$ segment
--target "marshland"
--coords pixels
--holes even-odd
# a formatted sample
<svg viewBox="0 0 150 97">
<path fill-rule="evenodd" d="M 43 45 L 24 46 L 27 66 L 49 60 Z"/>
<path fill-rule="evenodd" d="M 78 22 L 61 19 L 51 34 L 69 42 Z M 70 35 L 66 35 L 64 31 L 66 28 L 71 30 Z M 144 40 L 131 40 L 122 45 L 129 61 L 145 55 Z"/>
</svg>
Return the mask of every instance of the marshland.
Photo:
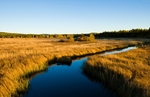
<svg viewBox="0 0 150 97">
<path fill-rule="evenodd" d="M 90 57 L 83 67 L 83 70 L 84 74 L 92 80 L 102 83 L 107 87 L 113 91 L 118 94 L 119 97 L 149 97 L 150 95 L 150 72 L 150 46 L 148 45 L 149 46 L 139 48 L 126 52 L 116 54 L 112 54 L 103 56 L 94 56 Z"/>
<path fill-rule="evenodd" d="M 150 97 L 150 18 L 150 0 L 0 0 L 0 97 Z"/>
<path fill-rule="evenodd" d="M 26 91 L 30 91 L 30 81 L 36 73 L 36 77 L 38 73 L 47 70 L 49 66 L 51 69 L 51 65 L 57 63 L 61 64 L 64 62 L 71 62 L 67 60 L 73 60 L 77 58 L 87 56 L 87 61 L 80 65 L 81 67 L 82 73 L 80 72 L 81 75 L 85 75 L 86 79 L 95 81 L 100 85 L 102 85 L 109 90 L 106 90 L 112 92 L 116 95 L 120 97 L 131 97 L 133 96 L 138 97 L 137 95 L 145 97 L 149 97 L 149 84 L 150 80 L 149 71 L 150 71 L 149 66 L 150 51 L 149 50 L 149 39 L 119 39 L 115 38 L 103 39 L 96 39 L 93 41 L 79 41 L 66 41 L 62 42 L 57 40 L 61 40 L 63 39 L 47 38 L 1 38 L 0 45 L 0 54 L 1 52 L 0 61 L 0 91 L 1 89 L 0 96 L 2 97 L 19 96 L 23 96 Z M 130 51 L 125 52 L 121 53 L 108 55 L 104 56 L 100 56 L 99 53 L 125 48 L 131 46 L 137 46 L 137 48 Z M 68 86 L 69 85 L 65 84 L 67 85 L 61 88 Z M 55 88 L 53 91 L 56 92 Z M 62 78 L 58 80 L 63 80 Z M 147 43 L 147 45 L 144 44 Z M 74 84 L 77 85 L 79 84 Z M 69 87 L 72 88 L 74 87 Z"/>
</svg>

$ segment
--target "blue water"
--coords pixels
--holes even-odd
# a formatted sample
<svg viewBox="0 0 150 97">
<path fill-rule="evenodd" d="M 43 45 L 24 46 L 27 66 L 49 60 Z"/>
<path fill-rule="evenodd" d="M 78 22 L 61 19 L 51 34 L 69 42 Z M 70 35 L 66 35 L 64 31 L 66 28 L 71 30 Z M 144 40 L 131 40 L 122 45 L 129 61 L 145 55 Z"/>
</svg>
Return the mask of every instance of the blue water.
<svg viewBox="0 0 150 97">
<path fill-rule="evenodd" d="M 42 73 L 30 80 L 30 84 L 28 92 L 23 96 L 26 97 L 114 97 L 114 93 L 113 93 L 107 89 L 101 84 L 96 82 L 94 82 L 86 77 L 82 72 L 82 66 L 87 59 L 88 58 L 84 58 L 77 60 L 73 61 L 71 65 L 67 65 L 63 64 L 60 65 L 54 64 L 49 67 L 47 71 Z M 119 50 L 119 54 L 122 50 L 122 52 L 134 49 L 134 47 L 130 47 L 125 49 Z M 112 54 L 112 52 L 108 52 L 104 54 L 101 55 L 109 54 Z M 116 49 L 116 53 L 118 53 L 117 51 Z M 115 52 L 114 50 L 113 52 Z"/>
<path fill-rule="evenodd" d="M 71 66 L 65 65 L 59 65 L 55 64 L 49 67 L 47 72 L 42 73 L 35 77 L 30 81 L 29 91 L 23 96 L 26 97 L 101 97 L 112 97 L 113 95 L 113 93 L 112 93 L 106 89 L 100 84 L 96 82 L 93 82 L 87 78 L 87 77 L 82 74 L 82 68 L 81 70 L 82 64 L 88 59 L 86 58 L 82 58 L 84 59 L 77 60 L 72 62 Z"/>
</svg>

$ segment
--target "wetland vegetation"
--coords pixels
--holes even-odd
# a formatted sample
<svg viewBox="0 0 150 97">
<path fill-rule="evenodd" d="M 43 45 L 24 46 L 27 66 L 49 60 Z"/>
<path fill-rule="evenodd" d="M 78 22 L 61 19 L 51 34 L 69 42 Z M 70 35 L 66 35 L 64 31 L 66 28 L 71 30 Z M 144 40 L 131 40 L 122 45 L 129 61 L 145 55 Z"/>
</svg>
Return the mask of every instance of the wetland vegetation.
<svg viewBox="0 0 150 97">
<path fill-rule="evenodd" d="M 57 62 L 71 63 L 69 60 L 88 55 L 90 55 L 116 49 L 123 48 L 130 46 L 142 44 L 146 42 L 149 43 L 149 38 L 145 39 L 99 39 L 94 41 L 89 39 L 94 36 L 90 35 L 83 35 L 80 38 L 77 34 L 78 41 L 74 41 L 77 35 L 72 36 L 72 35 L 65 36 L 67 35 L 59 35 L 51 36 L 43 35 L 39 37 L 37 34 L 37 36 L 31 35 L 32 37 L 17 36 L 19 34 L 10 34 L 15 36 L 13 37 L 6 37 L 11 35 L 5 33 L 1 33 L 0 46 L 0 54 L 1 52 L 0 61 L 0 97 L 21 96 L 22 92 L 26 91 L 29 86 L 29 78 L 26 77 L 41 71 L 46 70 L 50 64 Z M 121 97 L 149 97 L 150 93 L 150 78 L 149 73 L 150 69 L 150 50 L 149 52 L 150 47 L 149 44 L 147 46 L 138 48 L 138 49 L 118 54 L 103 56 L 97 56 L 97 55 L 89 57 L 86 63 L 83 67 L 84 74 L 88 77 L 93 80 L 101 83 Z M 59 39 L 64 39 L 64 37 L 69 37 L 70 40 L 67 42 L 61 42 L 55 40 Z M 92 34 L 95 35 L 97 34 Z M 29 35 L 24 35 L 27 36 Z"/>
<path fill-rule="evenodd" d="M 103 56 L 95 56 L 89 57 L 88 61 L 86 63 L 83 67 L 84 74 L 88 76 L 89 78 L 93 80 L 101 83 L 115 92 L 120 97 L 149 97 L 150 95 L 150 53 L 150 45 L 149 46 L 137 48 L 137 49 L 122 53 L 114 54 Z"/>
</svg>

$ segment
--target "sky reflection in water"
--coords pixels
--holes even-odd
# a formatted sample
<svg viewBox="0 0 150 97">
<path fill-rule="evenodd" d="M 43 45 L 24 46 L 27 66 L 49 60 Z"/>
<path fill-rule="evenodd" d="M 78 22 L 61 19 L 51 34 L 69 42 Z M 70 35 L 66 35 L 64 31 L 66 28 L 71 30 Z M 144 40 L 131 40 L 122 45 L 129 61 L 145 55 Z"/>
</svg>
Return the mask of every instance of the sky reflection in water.
<svg viewBox="0 0 150 97">
<path fill-rule="evenodd" d="M 113 93 L 112 93 L 106 89 L 100 84 L 96 82 L 93 82 L 87 78 L 87 77 L 82 74 L 82 70 L 81 67 L 83 64 L 87 59 L 88 58 L 82 58 L 82 59 L 74 61 L 72 63 L 70 66 L 66 65 L 59 65 L 55 64 L 49 67 L 47 71 L 35 77 L 30 81 L 30 85 L 29 90 L 24 96 L 25 97 L 101 97 L 112 97 L 113 95 Z"/>
</svg>

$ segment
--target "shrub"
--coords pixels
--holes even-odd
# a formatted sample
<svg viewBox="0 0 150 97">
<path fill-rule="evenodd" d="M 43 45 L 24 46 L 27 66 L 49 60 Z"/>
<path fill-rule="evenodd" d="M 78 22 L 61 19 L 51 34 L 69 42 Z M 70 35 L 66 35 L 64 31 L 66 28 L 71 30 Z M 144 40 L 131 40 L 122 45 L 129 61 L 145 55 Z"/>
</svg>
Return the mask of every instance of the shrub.
<svg viewBox="0 0 150 97">
<path fill-rule="evenodd" d="M 69 36 L 68 42 L 74 42 L 74 38 L 71 36 L 70 38 Z"/>
<path fill-rule="evenodd" d="M 90 34 L 88 41 L 92 41 L 91 42 L 95 41 L 95 36 L 92 34 Z"/>
<path fill-rule="evenodd" d="M 92 42 L 95 41 L 95 36 L 92 34 L 89 35 L 91 36 L 83 36 L 83 35 L 77 38 L 78 41 L 88 41 Z"/>
</svg>

